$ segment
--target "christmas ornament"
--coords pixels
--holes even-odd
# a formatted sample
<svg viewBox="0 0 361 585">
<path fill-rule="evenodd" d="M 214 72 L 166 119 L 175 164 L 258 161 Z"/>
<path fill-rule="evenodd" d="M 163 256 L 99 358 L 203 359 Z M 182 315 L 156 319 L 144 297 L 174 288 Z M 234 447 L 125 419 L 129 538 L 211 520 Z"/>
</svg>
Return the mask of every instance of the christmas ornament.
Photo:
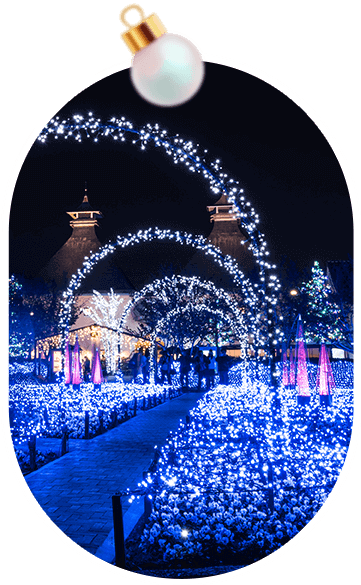
<svg viewBox="0 0 361 585">
<path fill-rule="evenodd" d="M 178 106 L 186 102 L 194 96 L 201 86 L 204 76 L 204 65 L 200 53 L 194 45 L 182 36 L 167 33 L 165 28 L 157 15 L 153 14 L 146 18 L 141 7 L 135 4 L 127 7 L 120 13 L 120 20 L 129 29 L 121 35 L 134 56 L 130 76 L 136 91 L 146 100 L 154 105 L 166 107 Z M 137 10 L 141 17 L 139 23 L 132 27 L 126 19 L 126 14 L 133 9 Z"/>
</svg>

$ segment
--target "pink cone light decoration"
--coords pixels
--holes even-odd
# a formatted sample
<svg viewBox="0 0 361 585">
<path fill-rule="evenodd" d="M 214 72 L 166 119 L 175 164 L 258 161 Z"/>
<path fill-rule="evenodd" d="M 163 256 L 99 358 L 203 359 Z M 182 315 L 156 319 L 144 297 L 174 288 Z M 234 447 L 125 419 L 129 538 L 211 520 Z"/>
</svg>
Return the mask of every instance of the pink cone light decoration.
<svg viewBox="0 0 361 585">
<path fill-rule="evenodd" d="M 92 352 L 91 369 L 91 373 L 90 378 L 93 383 L 94 376 L 95 362 L 96 353 L 97 349 L 95 345 L 96 344 L 93 344 L 92 348 Z"/>
<path fill-rule="evenodd" d="M 65 383 L 67 385 L 71 384 L 72 378 L 72 370 L 71 365 L 72 367 L 71 360 L 71 353 L 69 349 L 69 342 L 67 341 L 65 349 L 64 367 Z"/>
<path fill-rule="evenodd" d="M 296 386 L 299 397 L 310 397 L 310 393 L 308 376 L 307 369 L 307 348 L 306 344 L 304 340 L 302 323 L 301 316 L 299 316 L 297 327 L 296 340 L 296 364 L 297 368 L 296 381 Z"/>
<path fill-rule="evenodd" d="M 316 391 L 318 391 L 320 396 L 331 396 L 335 388 L 335 383 L 325 343 L 322 343 L 321 346 L 320 355 L 317 374 L 316 383 Z"/>
<path fill-rule="evenodd" d="M 282 377 L 282 383 L 284 386 L 288 386 L 290 382 L 289 380 L 288 365 L 287 351 L 286 344 L 283 344 L 282 349 L 282 360 L 283 364 Z"/>
<path fill-rule="evenodd" d="M 98 385 L 100 385 L 103 381 L 102 370 L 101 366 L 99 352 L 97 348 L 95 351 L 94 366 L 92 370 L 92 380 L 93 384 Z"/>
<path fill-rule="evenodd" d="M 293 387 L 295 386 L 295 364 L 293 356 L 293 350 L 291 346 L 290 348 L 290 362 L 289 381 L 289 385 Z"/>
<path fill-rule="evenodd" d="M 81 375 L 80 356 L 80 352 L 78 338 L 76 338 L 76 342 L 74 348 L 73 354 L 72 375 L 72 384 L 76 386 L 79 386 L 81 382 Z"/>
</svg>

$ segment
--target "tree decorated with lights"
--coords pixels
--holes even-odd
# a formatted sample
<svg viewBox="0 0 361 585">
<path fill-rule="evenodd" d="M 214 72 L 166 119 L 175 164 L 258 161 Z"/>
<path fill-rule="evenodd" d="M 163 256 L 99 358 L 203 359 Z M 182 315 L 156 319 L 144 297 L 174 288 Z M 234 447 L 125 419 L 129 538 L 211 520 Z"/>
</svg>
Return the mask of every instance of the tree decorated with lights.
<svg viewBox="0 0 361 585">
<path fill-rule="evenodd" d="M 333 374 L 326 346 L 323 342 L 321 346 L 319 361 L 317 372 L 316 384 L 315 389 L 319 392 L 320 398 L 327 404 L 331 404 L 332 399 L 332 395 L 336 388 Z"/>
<path fill-rule="evenodd" d="M 308 357 L 307 347 L 305 341 L 301 317 L 300 315 L 297 323 L 296 342 L 296 378 L 295 382 L 299 403 L 302 404 L 310 399 L 310 391 L 308 373 L 307 369 Z"/>
<path fill-rule="evenodd" d="M 159 333 L 166 347 L 170 345 L 175 346 L 180 350 L 189 349 L 193 351 L 194 347 L 202 342 L 216 346 L 231 342 L 238 338 L 234 330 L 234 324 L 243 325 L 243 312 L 244 308 L 240 299 L 235 293 L 231 294 L 217 287 L 211 281 L 203 281 L 196 277 L 173 276 L 157 280 L 146 286 L 134 296 L 125 308 L 119 327 L 121 331 L 135 336 L 141 334 L 149 339 L 159 327 L 159 323 L 167 319 L 169 314 L 175 315 L 173 319 L 167 322 L 167 327 Z M 129 312 L 140 323 L 137 331 L 132 331 L 124 326 Z"/>
<path fill-rule="evenodd" d="M 20 359 L 29 358 L 31 350 L 35 348 L 39 340 L 47 339 L 49 347 L 57 348 L 59 342 L 57 336 L 61 330 L 61 315 L 63 307 L 62 294 L 51 284 L 47 284 L 38 279 L 29 280 L 12 275 L 9 280 L 9 352 L 11 359 Z M 70 308 L 68 323 L 70 327 L 77 319 L 79 312 L 75 301 Z"/>
<path fill-rule="evenodd" d="M 16 359 L 28 357 L 33 345 L 34 340 L 32 332 L 31 316 L 24 306 L 23 297 L 23 286 L 13 274 L 9 280 L 9 355 L 11 359 Z"/>
<path fill-rule="evenodd" d="M 67 341 L 65 349 L 64 362 L 64 381 L 66 385 L 70 384 L 72 380 L 72 354 L 69 345 L 69 341 Z"/>
<path fill-rule="evenodd" d="M 204 238 L 155 228 L 129 235 L 105 246 L 96 254 L 87 260 L 71 281 L 65 295 L 63 323 L 67 321 L 69 308 L 73 301 L 72 297 L 84 277 L 101 258 L 114 251 L 116 247 L 123 247 L 143 241 L 150 241 L 155 238 L 190 245 L 213 257 L 215 261 L 226 269 L 245 295 L 247 306 L 247 316 L 256 320 L 259 313 L 268 314 L 263 324 L 266 328 L 267 346 L 276 348 L 278 343 L 282 340 L 282 332 L 279 326 L 276 311 L 277 294 L 280 288 L 280 284 L 274 270 L 276 266 L 268 261 L 269 251 L 263 234 L 258 228 L 259 216 L 247 200 L 239 183 L 223 171 L 220 160 L 210 158 L 206 149 L 202 151 L 199 145 L 178 135 L 171 136 L 157 124 L 147 124 L 139 128 L 124 118 L 114 117 L 105 123 L 90 112 L 88 116 L 76 115 L 62 120 L 58 117 L 53 118 L 39 135 L 39 141 L 44 144 L 51 140 L 74 140 L 79 143 L 86 139 L 97 143 L 103 140 L 111 140 L 120 146 L 124 143 L 130 143 L 140 147 L 142 151 L 152 147 L 164 152 L 169 156 L 175 165 L 183 166 L 190 172 L 200 174 L 208 184 L 213 195 L 226 196 L 228 202 L 233 205 L 235 215 L 240 221 L 240 227 L 248 234 L 247 246 L 254 257 L 258 272 L 258 281 L 251 283 L 240 270 L 230 257 L 223 257 L 220 251 L 211 246 Z"/>
<path fill-rule="evenodd" d="M 322 343 L 329 343 L 342 349 L 352 350 L 351 340 L 349 336 L 350 330 L 348 325 L 343 315 L 337 296 L 333 291 L 326 275 L 316 260 L 312 269 L 312 277 L 308 282 L 304 282 L 301 289 L 301 293 L 305 295 L 306 306 L 305 323 L 305 337 L 307 342 Z"/>
<path fill-rule="evenodd" d="M 101 327 L 101 338 L 105 349 L 106 367 L 108 373 L 114 373 L 117 368 L 117 361 L 119 340 L 118 327 L 121 309 L 124 300 L 121 295 L 117 295 L 111 288 L 109 295 L 103 295 L 97 291 L 93 291 L 92 303 L 87 308 L 83 309 L 84 313 L 95 321 L 95 323 Z"/>
</svg>

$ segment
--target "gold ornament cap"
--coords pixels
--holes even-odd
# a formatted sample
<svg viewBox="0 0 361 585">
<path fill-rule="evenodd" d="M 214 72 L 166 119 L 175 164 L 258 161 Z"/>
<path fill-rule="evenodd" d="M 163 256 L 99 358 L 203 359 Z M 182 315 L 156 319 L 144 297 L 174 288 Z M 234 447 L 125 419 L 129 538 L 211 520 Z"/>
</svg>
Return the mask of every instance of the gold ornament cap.
<svg viewBox="0 0 361 585">
<path fill-rule="evenodd" d="M 146 18 L 145 17 L 144 12 L 140 6 L 134 4 L 126 7 L 120 14 L 120 19 L 122 22 L 128 29 L 125 33 L 121 34 L 121 36 L 132 53 L 134 54 L 147 46 L 152 42 L 167 32 L 164 26 L 156 14 L 153 14 Z M 125 18 L 126 13 L 132 9 L 137 10 L 140 14 L 140 22 L 134 26 L 130 25 Z"/>
</svg>

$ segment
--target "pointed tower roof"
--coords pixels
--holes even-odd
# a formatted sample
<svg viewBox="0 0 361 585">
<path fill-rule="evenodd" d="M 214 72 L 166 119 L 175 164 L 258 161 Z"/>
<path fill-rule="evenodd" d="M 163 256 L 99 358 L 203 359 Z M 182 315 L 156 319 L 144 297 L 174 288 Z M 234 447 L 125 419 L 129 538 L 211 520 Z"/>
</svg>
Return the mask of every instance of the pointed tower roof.
<svg viewBox="0 0 361 585">
<path fill-rule="evenodd" d="M 73 229 L 71 236 L 52 258 L 41 272 L 40 275 L 46 282 L 54 282 L 58 287 L 62 288 L 66 287 L 71 277 L 82 265 L 86 256 L 90 256 L 92 252 L 96 252 L 101 247 L 101 243 L 98 238 L 95 231 L 95 226 L 98 226 L 98 219 L 102 217 L 101 211 L 95 211 L 89 204 L 87 193 L 87 188 L 85 185 L 85 193 L 81 205 L 74 211 L 66 212 L 71 218 L 70 225 Z"/>
<path fill-rule="evenodd" d="M 235 259 L 243 271 L 248 272 L 254 267 L 254 259 L 246 244 L 246 236 L 241 232 L 235 206 L 229 203 L 226 196 L 222 195 L 213 205 L 207 206 L 207 209 L 210 214 L 210 221 L 213 225 L 212 230 L 208 237 L 209 242 L 221 250 L 224 255 L 229 255 Z M 228 274 L 208 257 L 201 252 L 197 250 L 194 255 L 188 263 L 183 272 L 188 275 L 195 275 L 208 280 L 212 280 L 215 284 L 224 288 L 233 288 L 232 280 Z"/>
<path fill-rule="evenodd" d="M 47 282 L 54 282 L 61 289 L 66 289 L 71 277 L 83 264 L 85 257 L 89 257 L 101 247 L 101 243 L 96 235 L 95 228 L 98 224 L 98 219 L 103 217 L 100 211 L 94 210 L 88 201 L 87 187 L 85 183 L 85 193 L 81 205 L 74 211 L 66 212 L 71 218 L 70 225 L 73 229 L 71 236 L 51 259 L 39 275 Z M 111 288 L 118 292 L 127 292 L 134 291 L 134 287 L 123 273 L 116 265 L 112 258 L 105 258 L 97 265 L 93 269 L 82 285 L 80 290 L 84 293 L 90 292 L 94 289 L 105 292 Z"/>
<path fill-rule="evenodd" d="M 218 201 L 213 205 L 206 207 L 210 214 L 210 220 L 213 224 L 212 230 L 207 239 L 215 246 L 221 249 L 223 254 L 232 256 L 238 263 L 242 269 L 247 270 L 251 269 L 254 264 L 253 256 L 245 243 L 247 239 L 244 233 L 241 232 L 239 225 L 240 221 L 237 215 L 237 211 L 234 205 L 229 203 L 226 196 L 222 195 Z"/>
<path fill-rule="evenodd" d="M 73 228 L 98 226 L 97 218 L 98 219 L 102 218 L 102 215 L 100 211 L 95 211 L 91 206 L 88 199 L 87 190 L 87 183 L 85 183 L 85 191 L 82 203 L 81 204 L 76 211 L 68 211 L 67 214 L 73 219 L 70 223 L 71 227 Z"/>
</svg>

